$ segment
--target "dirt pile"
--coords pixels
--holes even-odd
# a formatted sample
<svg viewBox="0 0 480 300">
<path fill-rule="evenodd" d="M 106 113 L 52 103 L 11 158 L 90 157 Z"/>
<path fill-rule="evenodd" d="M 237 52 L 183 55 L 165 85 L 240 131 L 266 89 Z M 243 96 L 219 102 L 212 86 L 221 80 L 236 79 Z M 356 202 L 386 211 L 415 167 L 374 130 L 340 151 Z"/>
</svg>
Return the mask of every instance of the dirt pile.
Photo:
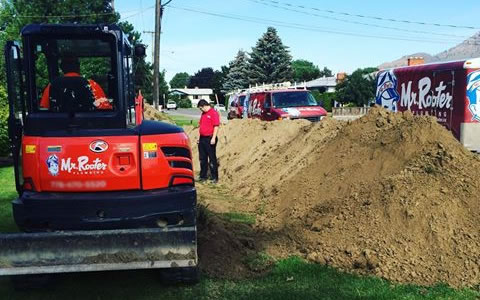
<svg viewBox="0 0 480 300">
<path fill-rule="evenodd" d="M 310 165 L 312 159 L 310 155 L 314 149 L 322 146 L 326 141 L 335 137 L 339 129 L 343 127 L 345 123 L 330 119 L 315 124 L 305 120 L 265 122 L 254 119 L 242 120 L 236 119 L 231 121 L 220 129 L 217 151 L 220 167 L 219 166 L 220 177 L 227 182 L 231 190 L 235 192 L 236 196 L 254 198 L 264 198 L 268 191 L 278 191 L 283 182 L 287 181 L 296 174 L 299 168 Z M 193 146 L 198 138 L 198 129 L 188 126 L 185 130 L 192 140 Z M 256 210 L 256 205 L 249 206 L 247 202 L 247 207 L 243 207 L 244 210 Z M 198 157 L 198 147 L 193 147 L 194 157 Z M 195 160 L 195 170 L 199 170 L 199 161 Z"/>
<path fill-rule="evenodd" d="M 272 219 L 269 214 L 264 222 L 274 223 L 275 227 L 290 228 L 295 232 L 298 249 L 310 259 L 346 269 L 375 274 L 395 281 L 425 284 L 445 282 L 454 286 L 475 285 L 480 282 L 479 206 L 476 196 L 480 191 L 480 187 L 475 179 L 480 175 L 478 158 L 464 149 L 451 134 L 438 124 L 433 118 L 415 117 L 408 113 L 402 114 L 389 113 L 382 110 L 374 110 L 369 115 L 348 125 L 337 133 L 337 137 L 324 146 L 315 156 L 312 164 L 302 169 L 285 187 L 276 198 L 271 197 L 268 206 L 279 215 Z"/>
<path fill-rule="evenodd" d="M 269 253 L 278 256 L 298 254 L 318 263 L 329 264 L 345 270 L 377 275 L 394 281 L 427 284 L 442 282 L 455 286 L 471 286 L 480 284 L 480 209 L 477 197 L 480 193 L 480 161 L 477 156 L 465 150 L 451 134 L 429 117 L 416 117 L 409 113 L 391 113 L 381 109 L 374 109 L 366 116 L 351 123 L 339 123 L 333 120 L 312 124 L 305 121 L 280 121 L 265 123 L 254 120 L 235 120 L 222 127 L 218 151 L 221 164 L 221 180 L 231 187 L 233 193 L 248 200 L 238 204 L 236 210 L 257 213 L 257 230 L 270 233 L 278 238 L 264 244 Z M 195 131 L 190 130 L 195 140 Z"/>
<path fill-rule="evenodd" d="M 165 122 L 167 123 L 174 124 L 174 123 L 168 116 L 161 112 L 157 110 L 151 105 L 147 103 L 144 103 L 144 119 L 147 120 L 155 120 Z"/>
</svg>

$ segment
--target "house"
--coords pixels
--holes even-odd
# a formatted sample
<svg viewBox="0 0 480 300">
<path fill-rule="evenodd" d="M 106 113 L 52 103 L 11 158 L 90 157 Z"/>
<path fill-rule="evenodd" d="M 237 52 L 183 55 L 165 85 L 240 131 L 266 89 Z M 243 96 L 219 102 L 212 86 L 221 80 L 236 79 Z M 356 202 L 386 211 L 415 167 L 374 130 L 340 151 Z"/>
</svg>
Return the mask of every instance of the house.
<svg viewBox="0 0 480 300">
<path fill-rule="evenodd" d="M 210 103 L 210 96 L 214 94 L 212 89 L 204 88 L 186 88 L 186 87 L 182 89 L 172 89 L 170 92 L 171 95 L 178 95 L 182 98 L 191 100 L 192 106 L 192 107 L 196 107 L 199 101 L 199 100 L 203 99 L 209 101 Z"/>
<path fill-rule="evenodd" d="M 312 90 L 318 90 L 321 92 L 335 92 L 335 88 L 337 83 L 336 78 L 337 77 L 321 77 L 323 78 L 319 78 L 306 82 L 305 84 L 307 89 Z"/>
<path fill-rule="evenodd" d="M 346 73 L 339 73 L 335 76 L 329 77 L 323 77 L 312 80 L 305 83 L 307 89 L 312 90 L 317 90 L 321 92 L 321 93 L 325 92 L 330 93 L 335 91 L 336 86 L 339 82 L 344 80 L 346 76 Z"/>
</svg>

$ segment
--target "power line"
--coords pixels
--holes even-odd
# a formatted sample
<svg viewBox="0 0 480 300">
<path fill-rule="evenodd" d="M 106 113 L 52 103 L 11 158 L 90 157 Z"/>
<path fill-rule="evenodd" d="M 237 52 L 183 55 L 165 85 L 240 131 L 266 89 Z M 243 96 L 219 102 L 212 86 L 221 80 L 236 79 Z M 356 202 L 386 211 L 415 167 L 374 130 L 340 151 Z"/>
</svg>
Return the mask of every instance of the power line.
<svg viewBox="0 0 480 300">
<path fill-rule="evenodd" d="M 422 37 L 414 38 L 410 37 L 392 36 L 384 36 L 349 32 L 337 30 L 330 30 L 315 26 L 301 24 L 295 23 L 289 23 L 285 22 L 252 17 L 229 14 L 224 14 L 202 10 L 190 8 L 174 6 L 170 6 L 171 8 L 218 17 L 243 21 L 262 24 L 270 25 L 274 25 L 278 26 L 309 31 L 320 32 L 342 35 L 367 38 L 374 38 L 388 40 L 392 40 L 409 41 L 429 43 L 436 43 L 445 44 L 450 43 L 453 41 L 427 39 Z"/>
<path fill-rule="evenodd" d="M 382 21 L 386 21 L 399 23 L 412 24 L 433 26 L 440 27 L 458 28 L 465 29 L 473 29 L 478 30 L 480 27 L 477 27 L 465 25 L 445 24 L 424 22 L 408 20 L 401 19 L 387 18 L 377 16 L 365 15 L 358 14 L 332 10 L 321 9 L 314 7 L 310 7 L 302 5 L 291 4 L 291 3 L 273 0 L 258 0 L 264 2 L 269 2 L 281 5 L 292 7 L 296 7 L 304 9 L 310 9 L 322 12 L 333 14 L 342 15 L 346 16 L 370 19 Z"/>
<path fill-rule="evenodd" d="M 463 36 L 452 34 L 440 33 L 428 31 L 414 30 L 407 29 L 403 28 L 393 27 L 375 24 L 349 20 L 328 16 L 322 15 L 315 13 L 304 11 L 297 10 L 295 9 L 277 5 L 273 4 L 266 3 L 266 1 L 274 3 L 281 3 L 277 1 L 263 0 L 248 0 L 248 1 L 267 6 L 295 12 L 303 14 L 342 22 L 372 27 L 384 29 L 388 29 L 398 31 L 416 33 L 434 35 L 449 37 L 466 39 L 469 36 Z M 309 9 L 300 5 L 296 6 L 304 9 Z M 287 6 L 293 7 L 293 5 L 289 5 Z"/>
<path fill-rule="evenodd" d="M 136 13 L 125 17 L 122 17 L 119 19 L 124 20 L 131 18 L 140 14 L 142 14 L 143 17 L 143 13 L 148 10 L 152 9 L 156 6 L 149 6 L 149 7 L 142 9 Z"/>
</svg>

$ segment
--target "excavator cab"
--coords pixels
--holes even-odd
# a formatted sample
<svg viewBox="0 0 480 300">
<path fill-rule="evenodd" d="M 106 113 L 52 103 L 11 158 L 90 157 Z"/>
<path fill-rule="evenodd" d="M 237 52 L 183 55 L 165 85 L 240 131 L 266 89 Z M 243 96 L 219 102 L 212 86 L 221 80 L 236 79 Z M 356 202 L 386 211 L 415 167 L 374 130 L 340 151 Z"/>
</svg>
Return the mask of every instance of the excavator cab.
<svg viewBox="0 0 480 300">
<path fill-rule="evenodd" d="M 8 41 L 5 48 L 9 106 L 9 134 L 14 162 L 16 188 L 19 196 L 12 203 L 14 219 L 22 233 L 0 234 L 0 275 L 12 275 L 155 268 L 168 268 L 196 270 L 197 262 L 196 229 L 196 192 L 194 184 L 192 156 L 188 137 L 180 127 L 161 122 L 142 120 L 142 106 L 134 92 L 134 57 L 145 55 L 145 47 L 132 47 L 126 36 L 117 25 L 81 25 L 33 24 L 22 28 L 22 44 Z"/>
</svg>

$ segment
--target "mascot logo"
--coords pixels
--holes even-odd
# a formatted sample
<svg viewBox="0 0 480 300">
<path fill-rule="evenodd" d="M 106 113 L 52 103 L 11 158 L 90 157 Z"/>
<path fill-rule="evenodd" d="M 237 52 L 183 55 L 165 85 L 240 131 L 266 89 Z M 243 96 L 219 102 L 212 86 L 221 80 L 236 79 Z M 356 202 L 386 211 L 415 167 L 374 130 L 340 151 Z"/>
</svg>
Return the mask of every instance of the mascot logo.
<svg viewBox="0 0 480 300">
<path fill-rule="evenodd" d="M 397 104 L 400 97 L 397 91 L 397 86 L 398 82 L 396 77 L 393 72 L 393 70 L 389 70 L 391 71 L 386 71 L 378 75 L 377 85 L 376 100 L 376 104 L 377 104 L 389 110 L 396 112 L 397 110 Z"/>
<path fill-rule="evenodd" d="M 480 71 L 476 71 L 471 73 L 467 77 L 467 96 L 469 103 L 468 108 L 472 115 L 472 121 L 480 121 Z"/>
<path fill-rule="evenodd" d="M 46 163 L 47 163 L 48 171 L 52 176 L 57 176 L 59 172 L 59 160 L 57 156 L 55 155 L 50 155 L 47 160 Z"/>
</svg>

